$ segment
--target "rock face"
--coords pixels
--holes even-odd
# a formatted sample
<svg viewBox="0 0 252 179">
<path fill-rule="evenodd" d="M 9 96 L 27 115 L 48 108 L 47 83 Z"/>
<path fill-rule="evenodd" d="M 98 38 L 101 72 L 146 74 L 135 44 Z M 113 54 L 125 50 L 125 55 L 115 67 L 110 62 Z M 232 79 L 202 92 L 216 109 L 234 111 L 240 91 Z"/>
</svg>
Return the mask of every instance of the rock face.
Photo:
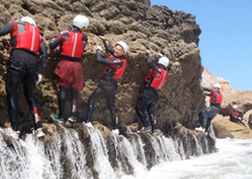
<svg viewBox="0 0 252 179">
<path fill-rule="evenodd" d="M 204 104 L 204 99 L 203 92 L 200 85 L 201 79 L 201 74 L 203 70 L 201 63 L 200 52 L 198 47 L 199 37 L 201 31 L 195 20 L 195 16 L 187 14 L 182 11 L 173 11 L 164 6 L 159 7 L 154 5 L 149 8 L 145 5 L 131 1 L 100 1 L 96 0 L 92 1 L 68 0 L 64 1 L 58 0 L 48 0 L 46 1 L 32 0 L 21 1 L 23 0 L 7 1 L 1 0 L 0 10 L 2 15 L 0 21 L 1 26 L 13 19 L 19 19 L 23 16 L 30 16 L 34 18 L 44 37 L 47 44 L 52 39 L 56 37 L 60 31 L 71 27 L 72 19 L 78 14 L 84 14 L 90 19 L 90 25 L 85 32 L 88 37 L 88 45 L 86 46 L 82 63 L 84 69 L 85 85 L 84 89 L 80 91 L 78 105 L 81 120 L 85 118 L 88 98 L 94 90 L 101 79 L 102 73 L 102 65 L 97 62 L 95 56 L 95 49 L 96 45 L 103 45 L 101 40 L 97 37 L 100 35 L 104 36 L 114 45 L 117 41 L 122 40 L 126 42 L 129 46 L 129 51 L 126 57 L 128 61 L 125 73 L 119 83 L 119 90 L 117 95 L 116 106 L 118 110 L 120 123 L 129 124 L 139 121 L 134 110 L 139 90 L 149 69 L 146 63 L 146 49 L 149 49 L 152 54 L 154 61 L 157 61 L 159 52 L 165 55 L 170 59 L 169 69 L 171 67 L 167 81 L 160 93 L 159 100 L 155 108 L 157 119 L 157 124 L 162 131 L 167 132 L 169 127 L 175 126 L 178 121 L 184 126 L 191 129 L 195 127 L 199 112 Z M 41 115 L 43 119 L 47 119 L 51 113 L 58 113 L 58 104 L 57 97 L 58 87 L 56 87 L 54 69 L 59 61 L 59 54 L 55 51 L 49 50 L 48 66 L 44 74 L 43 81 L 37 87 L 36 96 L 41 109 Z M 5 82 L 6 66 L 9 56 L 7 49 L 1 44 L 0 68 L 0 81 L 1 85 L 0 92 L 1 97 L 0 104 L 0 111 L 2 115 L 1 124 L 8 120 L 6 103 Z M 97 104 L 93 120 L 97 121 L 109 127 L 111 123 L 110 115 L 104 100 L 100 100 Z M 21 89 L 19 97 L 20 109 L 23 121 L 28 112 L 28 107 L 26 103 Z M 109 55 L 104 51 L 104 58 Z M 70 112 L 70 106 L 69 105 L 66 112 Z"/>
</svg>

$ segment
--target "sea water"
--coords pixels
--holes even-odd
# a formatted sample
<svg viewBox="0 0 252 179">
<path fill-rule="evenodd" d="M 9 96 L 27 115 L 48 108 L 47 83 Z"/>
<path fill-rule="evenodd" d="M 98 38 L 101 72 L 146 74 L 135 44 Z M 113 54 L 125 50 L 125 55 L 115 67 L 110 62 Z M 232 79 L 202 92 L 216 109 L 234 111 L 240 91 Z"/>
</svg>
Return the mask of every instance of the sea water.
<svg viewBox="0 0 252 179">
<path fill-rule="evenodd" d="M 252 139 L 232 139 L 228 138 L 226 139 L 216 139 L 216 146 L 218 150 L 216 153 L 209 154 L 198 157 L 191 157 L 190 159 L 163 163 L 159 165 L 154 167 L 149 171 L 144 171 L 140 172 L 134 176 L 125 176 L 121 179 L 252 179 Z"/>
</svg>

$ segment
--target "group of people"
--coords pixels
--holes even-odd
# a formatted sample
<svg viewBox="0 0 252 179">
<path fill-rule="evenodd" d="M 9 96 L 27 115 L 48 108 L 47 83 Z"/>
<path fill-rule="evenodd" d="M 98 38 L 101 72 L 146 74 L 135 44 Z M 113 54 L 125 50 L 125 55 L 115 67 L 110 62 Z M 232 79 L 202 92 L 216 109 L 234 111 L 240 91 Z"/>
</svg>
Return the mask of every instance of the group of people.
<svg viewBox="0 0 252 179">
<path fill-rule="evenodd" d="M 11 38 L 10 47 L 10 59 L 7 68 L 6 90 L 7 92 L 7 106 L 10 119 L 12 136 L 18 138 L 20 134 L 20 121 L 18 99 L 18 91 L 23 83 L 24 93 L 29 106 L 29 111 L 33 118 L 35 135 L 39 138 L 45 135 L 42 129 L 42 126 L 39 107 L 35 97 L 35 87 L 40 83 L 43 78 L 43 74 L 46 68 L 48 55 L 46 45 L 35 22 L 31 17 L 26 16 L 18 20 L 8 22 L 7 24 L 0 28 L 0 37 L 10 33 Z M 82 56 L 85 47 L 88 42 L 88 38 L 83 32 L 89 25 L 89 20 L 86 16 L 78 15 L 73 20 L 73 28 L 61 31 L 55 40 L 49 41 L 49 47 L 53 49 L 60 45 L 61 60 L 54 70 L 57 77 L 57 83 L 59 87 L 58 103 L 59 107 L 59 114 L 54 114 L 51 116 L 53 120 L 62 123 L 66 121 L 77 122 L 77 106 L 78 91 L 83 89 L 84 85 L 83 69 L 81 63 Z M 112 55 L 107 58 L 103 58 L 101 54 L 103 50 L 101 46 L 96 46 L 96 57 L 98 62 L 104 64 L 103 76 L 98 86 L 91 95 L 88 100 L 87 116 L 83 124 L 90 126 L 96 102 L 102 98 L 106 99 L 113 123 L 112 129 L 118 134 L 118 115 L 115 106 L 115 98 L 118 88 L 118 81 L 122 76 L 126 68 L 127 61 L 124 56 L 128 50 L 128 45 L 123 41 L 118 41 L 113 48 L 105 37 L 99 36 L 102 40 L 106 49 Z M 158 100 L 158 94 L 160 89 L 164 86 L 168 73 L 169 58 L 161 55 L 157 65 L 153 63 L 150 52 L 147 49 L 147 60 L 150 70 L 144 81 L 144 85 L 139 96 L 135 110 L 144 125 L 140 132 L 155 132 L 156 126 L 156 119 L 153 108 Z M 69 92 L 71 95 L 71 115 L 67 116 L 65 112 L 65 105 L 67 101 Z M 39 73 L 37 73 L 38 54 L 42 57 L 40 64 Z M 150 125 L 144 112 L 148 112 L 151 124 Z"/>
<path fill-rule="evenodd" d="M 35 97 L 35 87 L 40 83 L 43 78 L 43 74 L 46 68 L 48 55 L 46 45 L 35 22 L 31 17 L 25 16 L 21 20 L 11 21 L 0 28 L 0 37 L 10 33 L 11 37 L 10 48 L 10 59 L 7 66 L 6 91 L 7 93 L 7 104 L 13 136 L 19 136 L 20 132 L 20 121 L 18 99 L 17 95 L 20 87 L 23 84 L 24 93 L 33 119 L 35 133 L 38 138 L 45 136 L 43 134 L 39 107 Z M 61 58 L 59 63 L 55 68 L 55 73 L 57 76 L 57 83 L 59 87 L 58 104 L 60 113 L 51 115 L 52 119 L 60 123 L 67 121 L 74 122 L 79 122 L 77 114 L 77 105 L 78 91 L 82 90 L 84 86 L 83 68 L 81 62 L 82 56 L 84 49 L 88 42 L 88 37 L 83 33 L 89 25 L 89 20 L 86 16 L 78 15 L 73 19 L 73 28 L 61 31 L 55 40 L 49 41 L 49 46 L 52 50 L 60 45 L 60 50 Z M 101 81 L 88 99 L 88 104 L 87 115 L 83 124 L 91 127 L 92 115 L 95 109 L 95 103 L 102 98 L 106 99 L 108 108 L 110 112 L 112 121 L 112 131 L 118 134 L 118 115 L 115 106 L 115 97 L 118 90 L 118 81 L 122 76 L 126 68 L 127 62 L 125 55 L 128 50 L 128 45 L 123 41 L 117 42 L 113 48 L 105 37 L 99 36 L 103 43 L 106 49 L 111 55 L 104 59 L 101 54 L 103 50 L 101 46 L 96 46 L 96 58 L 98 62 L 104 64 L 103 75 Z M 161 54 L 157 65 L 153 63 L 151 53 L 147 49 L 147 63 L 150 68 L 149 72 L 145 79 L 139 95 L 135 109 L 136 113 L 141 120 L 143 126 L 138 132 L 144 133 L 149 132 L 156 133 L 156 117 L 153 109 L 158 100 L 159 92 L 164 85 L 168 76 L 168 71 L 169 59 Z M 196 130 L 204 131 L 207 135 L 212 120 L 219 112 L 223 96 L 220 90 L 220 84 L 216 83 L 213 88 L 202 88 L 207 92 L 205 95 L 210 97 L 210 106 L 202 110 L 199 114 L 200 127 L 196 128 Z M 239 122 L 246 126 L 239 118 L 239 113 L 235 105 L 230 113 L 230 120 Z M 71 114 L 69 117 L 65 112 L 65 106 L 68 98 L 67 94 L 71 94 Z M 38 53 L 41 57 L 39 71 L 37 76 Z M 147 119 L 146 112 L 148 113 L 149 120 Z M 206 118 L 207 124 L 203 125 Z"/>
<path fill-rule="evenodd" d="M 219 112 L 223 96 L 220 90 L 220 84 L 218 83 L 216 83 L 212 89 L 210 88 L 203 88 L 203 89 L 208 92 L 204 94 L 210 97 L 210 106 L 202 110 L 199 114 L 199 118 L 200 126 L 195 128 L 197 131 L 201 131 L 205 132 L 206 136 L 209 132 L 209 128 L 212 120 Z M 242 125 L 246 127 L 250 127 L 252 130 L 252 114 L 249 116 L 248 123 L 243 122 L 244 118 L 244 114 L 240 111 L 238 109 L 237 105 L 233 105 L 229 112 L 229 120 L 232 122 L 234 122 Z M 208 124 L 204 125 L 204 120 L 207 119 L 207 123 Z"/>
<path fill-rule="evenodd" d="M 0 37 L 10 33 L 11 37 L 10 50 L 10 59 L 7 66 L 6 91 L 7 93 L 7 104 L 12 130 L 12 135 L 16 137 L 20 135 L 20 121 L 18 99 L 17 95 L 20 87 L 23 84 L 24 93 L 31 113 L 33 118 L 35 134 L 39 138 L 44 136 L 41 120 L 39 107 L 35 97 L 35 86 L 40 83 L 47 65 L 47 47 L 34 20 L 30 16 L 22 17 L 20 21 L 11 21 L 0 28 Z M 84 86 L 83 68 L 81 62 L 82 56 L 84 49 L 88 42 L 88 38 L 83 32 L 89 25 L 89 19 L 82 15 L 77 15 L 73 20 L 73 28 L 61 31 L 55 40 L 50 41 L 49 46 L 52 50 L 60 45 L 61 60 L 54 70 L 57 77 L 57 83 L 59 87 L 58 103 L 59 107 L 59 114 L 52 114 L 52 119 L 60 123 L 67 121 L 73 122 L 77 122 L 77 105 L 78 91 L 82 90 Z M 91 127 L 92 115 L 95 109 L 95 104 L 100 98 L 105 98 L 112 118 L 112 131 L 118 134 L 118 115 L 115 106 L 115 96 L 118 90 L 118 81 L 122 76 L 126 68 L 127 62 L 124 55 L 128 52 L 128 45 L 123 41 L 118 41 L 113 48 L 105 37 L 99 36 L 103 42 L 106 49 L 111 55 L 107 58 L 103 58 L 101 54 L 103 50 L 101 46 L 96 46 L 96 58 L 98 62 L 104 64 L 103 72 L 103 76 L 98 86 L 91 95 L 88 100 L 88 106 L 86 119 L 83 124 Z M 161 54 L 157 65 L 153 63 L 150 52 L 147 49 L 147 63 L 150 68 L 148 75 L 145 79 L 139 95 L 135 109 L 136 113 L 141 120 L 143 127 L 137 132 L 149 132 L 156 133 L 156 117 L 153 109 L 158 100 L 158 95 L 160 90 L 164 85 L 168 76 L 168 71 L 169 59 Z M 195 129 L 203 131 L 207 134 L 212 120 L 219 112 L 223 96 L 220 90 L 220 84 L 216 83 L 213 88 L 202 88 L 207 91 L 206 95 L 210 97 L 210 106 L 202 110 L 199 114 L 200 127 Z M 230 112 L 230 120 L 235 122 L 237 121 L 246 126 L 248 126 L 239 119 L 242 116 L 235 105 Z M 71 115 L 67 116 L 65 112 L 65 105 L 68 98 L 67 94 L 71 94 Z M 39 71 L 37 76 L 37 57 L 38 53 L 41 57 Z M 146 112 L 148 113 L 149 119 L 147 119 Z M 207 124 L 203 125 L 206 118 Z"/>
</svg>

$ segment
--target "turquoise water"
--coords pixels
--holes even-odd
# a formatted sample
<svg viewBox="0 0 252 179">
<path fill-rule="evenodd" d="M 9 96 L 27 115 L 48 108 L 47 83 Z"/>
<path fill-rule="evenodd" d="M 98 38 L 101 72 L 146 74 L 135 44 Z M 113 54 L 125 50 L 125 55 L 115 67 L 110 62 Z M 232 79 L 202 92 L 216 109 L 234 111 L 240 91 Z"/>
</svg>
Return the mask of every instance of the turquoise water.
<svg viewBox="0 0 252 179">
<path fill-rule="evenodd" d="M 252 139 L 217 139 L 216 144 L 217 149 L 218 147 L 218 152 L 189 159 L 190 160 L 184 160 L 165 163 L 159 165 L 153 168 L 149 171 L 144 171 L 140 173 L 133 177 L 131 176 L 126 176 L 122 179 L 135 179 L 133 178 L 142 179 L 204 179 L 252 179 Z"/>
</svg>

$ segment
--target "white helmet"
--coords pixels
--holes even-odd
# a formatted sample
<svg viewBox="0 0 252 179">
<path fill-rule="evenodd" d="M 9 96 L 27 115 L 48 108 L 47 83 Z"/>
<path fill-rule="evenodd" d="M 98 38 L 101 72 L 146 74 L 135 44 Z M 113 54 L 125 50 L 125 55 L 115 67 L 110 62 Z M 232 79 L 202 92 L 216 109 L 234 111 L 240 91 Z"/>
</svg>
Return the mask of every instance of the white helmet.
<svg viewBox="0 0 252 179">
<path fill-rule="evenodd" d="M 237 105 L 233 105 L 233 108 L 236 109 L 237 109 Z"/>
<path fill-rule="evenodd" d="M 73 20 L 73 25 L 81 29 L 81 28 L 89 26 L 89 20 L 86 16 L 82 15 L 77 15 Z"/>
<path fill-rule="evenodd" d="M 35 21 L 30 17 L 26 16 L 21 18 L 21 22 L 26 22 L 35 26 L 36 26 L 36 25 Z"/>
<path fill-rule="evenodd" d="M 158 63 L 164 65 L 166 68 L 169 64 L 169 59 L 167 57 L 163 56 L 159 59 Z"/>
<path fill-rule="evenodd" d="M 120 41 L 116 43 L 116 45 L 120 45 L 123 49 L 124 50 L 124 54 L 126 54 L 128 50 L 128 48 L 127 44 L 123 41 Z"/>
<path fill-rule="evenodd" d="M 215 83 L 214 86 L 214 88 L 216 88 L 220 89 L 221 87 L 219 83 Z"/>
</svg>

